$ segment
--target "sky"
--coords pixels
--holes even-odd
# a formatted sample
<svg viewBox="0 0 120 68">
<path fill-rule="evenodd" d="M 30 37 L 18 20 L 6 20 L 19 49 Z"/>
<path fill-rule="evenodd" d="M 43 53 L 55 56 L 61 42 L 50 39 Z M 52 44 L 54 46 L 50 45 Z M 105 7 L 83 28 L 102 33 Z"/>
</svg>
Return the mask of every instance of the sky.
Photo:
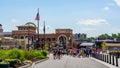
<svg viewBox="0 0 120 68">
<path fill-rule="evenodd" d="M 0 24 L 4 25 L 2 26 L 5 32 L 12 32 L 12 30 L 17 30 L 17 26 L 23 25 L 28 22 L 32 22 L 36 24 L 37 24 L 37 21 L 35 19 L 37 13 L 38 7 L 39 9 L 40 19 L 39 26 L 40 24 L 39 32 L 42 33 L 43 33 L 43 23 L 45 20 L 46 26 L 46 33 L 55 33 L 55 29 L 57 29 L 61 28 L 61 29 L 65 28 L 69 28 L 73 30 L 73 34 L 78 33 L 86 33 L 88 37 L 92 37 L 91 36 L 95 37 L 105 33 L 112 35 L 110 34 L 115 33 L 120 33 L 120 0 L 0 0 Z"/>
</svg>

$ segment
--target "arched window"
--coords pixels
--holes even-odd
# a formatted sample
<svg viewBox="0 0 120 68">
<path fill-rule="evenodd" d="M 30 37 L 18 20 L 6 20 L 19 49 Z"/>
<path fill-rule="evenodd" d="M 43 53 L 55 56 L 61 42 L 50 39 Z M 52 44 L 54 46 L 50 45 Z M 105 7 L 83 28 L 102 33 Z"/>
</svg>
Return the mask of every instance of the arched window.
<svg viewBox="0 0 120 68">
<path fill-rule="evenodd" d="M 14 39 L 18 39 L 18 36 L 14 36 Z"/>
<path fill-rule="evenodd" d="M 19 37 L 22 39 L 24 39 L 24 36 Z"/>
<path fill-rule="evenodd" d="M 28 36 L 25 36 L 25 38 L 28 38 Z"/>
</svg>

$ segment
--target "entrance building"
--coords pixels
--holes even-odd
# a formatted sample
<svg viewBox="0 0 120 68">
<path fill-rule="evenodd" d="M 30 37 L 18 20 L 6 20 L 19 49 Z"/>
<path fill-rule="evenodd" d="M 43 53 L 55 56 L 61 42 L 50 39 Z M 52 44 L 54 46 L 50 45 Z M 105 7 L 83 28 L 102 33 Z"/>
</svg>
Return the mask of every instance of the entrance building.
<svg viewBox="0 0 120 68">
<path fill-rule="evenodd" d="M 39 47 L 44 47 L 45 44 L 47 44 L 51 47 L 50 45 L 57 44 L 62 45 L 64 48 L 73 47 L 68 45 L 72 45 L 72 43 L 74 40 L 73 32 L 72 29 L 64 28 L 66 29 L 57 29 L 56 28 L 55 33 L 47 34 L 39 34 L 39 36 L 38 35 L 37 29 L 36 25 L 32 22 L 28 22 L 24 25 L 17 26 L 18 30 L 12 30 L 12 32 L 10 32 L 10 33 L 6 35 L 5 32 L 0 32 L 1 35 L 2 33 L 2 36 L 7 37 L 5 36 L 10 37 L 12 37 L 16 42 L 15 41 L 15 46 L 21 46 L 21 47 L 26 49 L 28 47 L 27 45 L 31 46 L 32 47 L 36 47 L 36 43 L 37 45 L 36 40 L 39 44 L 38 48 Z M 39 37 L 39 41 L 37 41 L 38 37 Z M 71 40 L 72 38 L 72 42 Z"/>
</svg>

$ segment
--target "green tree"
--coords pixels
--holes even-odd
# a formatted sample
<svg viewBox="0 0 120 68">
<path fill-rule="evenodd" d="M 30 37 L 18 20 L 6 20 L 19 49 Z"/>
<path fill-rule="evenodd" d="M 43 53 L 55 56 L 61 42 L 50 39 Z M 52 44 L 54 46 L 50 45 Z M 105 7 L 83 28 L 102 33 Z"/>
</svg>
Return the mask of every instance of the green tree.
<svg viewBox="0 0 120 68">
<path fill-rule="evenodd" d="M 47 44 L 45 44 L 45 50 L 48 50 L 49 45 Z"/>
<path fill-rule="evenodd" d="M 111 38 L 111 36 L 105 33 L 106 34 L 103 34 L 99 35 L 99 38 Z"/>
<path fill-rule="evenodd" d="M 102 42 L 101 47 L 102 45 L 102 50 L 106 50 L 107 49 L 106 46 L 106 42 Z"/>
<path fill-rule="evenodd" d="M 51 47 L 50 45 L 51 48 L 55 46 L 55 42 L 51 43 Z"/>
<path fill-rule="evenodd" d="M 120 33 L 117 34 L 117 39 L 120 39 Z"/>
<path fill-rule="evenodd" d="M 94 37 L 90 37 L 88 38 L 87 39 L 88 42 L 92 42 L 96 39 Z"/>
<path fill-rule="evenodd" d="M 116 34 L 112 34 L 112 38 L 118 38 L 118 35 Z"/>
</svg>

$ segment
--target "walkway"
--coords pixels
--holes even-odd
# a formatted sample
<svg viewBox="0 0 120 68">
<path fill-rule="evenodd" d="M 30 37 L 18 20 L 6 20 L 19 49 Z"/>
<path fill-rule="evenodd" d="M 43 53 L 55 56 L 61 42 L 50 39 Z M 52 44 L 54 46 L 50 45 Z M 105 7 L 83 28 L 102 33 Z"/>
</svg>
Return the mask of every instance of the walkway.
<svg viewBox="0 0 120 68">
<path fill-rule="evenodd" d="M 66 56 L 62 56 L 64 57 L 59 60 L 59 59 L 54 60 L 52 56 L 53 55 L 50 55 L 50 59 L 46 61 L 39 63 L 34 66 L 30 67 L 31 68 L 108 68 L 108 67 L 104 65 L 89 58 L 81 58 Z"/>
</svg>

